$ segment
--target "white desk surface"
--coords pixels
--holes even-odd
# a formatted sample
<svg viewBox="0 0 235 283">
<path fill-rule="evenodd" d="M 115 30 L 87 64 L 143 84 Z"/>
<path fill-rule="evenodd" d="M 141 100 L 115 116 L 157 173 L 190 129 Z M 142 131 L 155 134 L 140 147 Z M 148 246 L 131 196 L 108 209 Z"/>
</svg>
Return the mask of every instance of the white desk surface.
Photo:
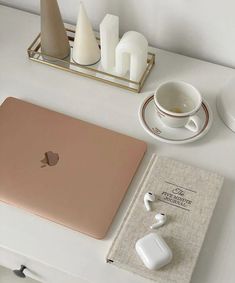
<svg viewBox="0 0 235 283">
<path fill-rule="evenodd" d="M 152 153 L 156 152 L 160 155 L 164 155 L 210 170 L 216 171 L 225 176 L 225 183 L 210 226 L 192 279 L 192 283 L 235 283 L 235 242 L 235 135 L 220 120 L 216 111 L 215 102 L 216 96 L 226 81 L 235 75 L 235 70 L 168 52 L 156 49 L 157 62 L 141 94 L 136 94 L 114 87 L 69 73 L 48 67 L 28 60 L 26 50 L 39 31 L 39 17 L 28 13 L 0 6 L 0 103 L 8 96 L 13 96 L 117 131 L 144 140 L 148 143 L 148 151 L 108 234 L 104 240 L 96 240 L 48 221 L 1 203 L 0 210 L 0 245 L 11 249 L 86 280 L 91 283 L 102 283 L 106 282 L 119 283 L 144 283 L 151 282 L 133 274 L 105 263 L 105 256 L 109 248 L 129 202 L 138 184 Z M 138 109 L 143 99 L 151 93 L 159 83 L 174 79 L 184 80 L 196 86 L 212 107 L 214 114 L 214 123 L 209 133 L 199 141 L 185 145 L 169 145 L 156 141 L 143 130 L 138 120 Z"/>
</svg>

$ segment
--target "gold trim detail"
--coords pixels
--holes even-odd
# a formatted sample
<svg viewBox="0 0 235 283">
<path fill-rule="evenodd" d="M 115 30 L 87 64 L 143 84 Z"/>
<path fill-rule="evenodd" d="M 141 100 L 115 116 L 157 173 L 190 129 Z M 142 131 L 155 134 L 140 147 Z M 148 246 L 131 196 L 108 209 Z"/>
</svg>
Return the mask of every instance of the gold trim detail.
<svg viewBox="0 0 235 283">
<path fill-rule="evenodd" d="M 99 69 L 99 65 L 97 64 L 90 66 L 85 66 L 77 64 L 73 61 L 71 57 L 63 59 L 54 58 L 54 57 L 47 56 L 41 52 L 41 39 L 39 34 L 32 43 L 27 50 L 27 52 L 29 59 L 52 67 L 86 77 L 99 81 L 128 90 L 134 92 L 140 93 L 144 85 L 146 80 L 150 73 L 155 63 L 155 54 L 148 51 L 148 56 L 146 69 L 143 74 L 139 81 L 132 81 L 125 77 L 118 76 L 110 73 L 105 72 Z M 75 32 L 72 28 L 66 28 L 66 30 L 70 45 L 72 51 L 74 42 Z M 100 43 L 100 40 L 98 36 L 97 39 L 98 43 Z"/>
<path fill-rule="evenodd" d="M 154 130 L 157 128 L 153 128 L 151 129 L 148 125 L 146 121 L 144 113 L 147 106 L 153 99 L 154 95 L 152 95 L 147 99 L 142 108 L 141 114 L 145 125 L 147 129 L 155 135 L 159 136 L 160 137 L 165 140 L 172 141 L 180 142 L 183 141 L 191 140 L 191 139 L 196 137 L 202 133 L 206 128 L 209 122 L 209 113 L 207 108 L 204 102 L 202 102 L 202 106 L 205 113 L 206 119 L 203 128 L 197 133 L 193 136 L 188 138 L 182 139 L 172 139 L 166 138 L 161 136 L 161 132 L 159 129 L 159 132 Z"/>
</svg>

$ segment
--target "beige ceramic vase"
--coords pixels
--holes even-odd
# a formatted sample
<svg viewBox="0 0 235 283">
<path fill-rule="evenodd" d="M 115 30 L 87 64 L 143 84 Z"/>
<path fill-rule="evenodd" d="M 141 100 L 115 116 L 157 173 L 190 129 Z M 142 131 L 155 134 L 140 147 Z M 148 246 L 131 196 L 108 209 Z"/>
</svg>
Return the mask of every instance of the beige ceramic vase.
<svg viewBox="0 0 235 283">
<path fill-rule="evenodd" d="M 69 41 L 65 29 L 62 19 L 57 0 L 41 0 L 41 49 L 43 54 L 60 59 L 66 58 L 70 54 L 70 50 Z"/>
</svg>

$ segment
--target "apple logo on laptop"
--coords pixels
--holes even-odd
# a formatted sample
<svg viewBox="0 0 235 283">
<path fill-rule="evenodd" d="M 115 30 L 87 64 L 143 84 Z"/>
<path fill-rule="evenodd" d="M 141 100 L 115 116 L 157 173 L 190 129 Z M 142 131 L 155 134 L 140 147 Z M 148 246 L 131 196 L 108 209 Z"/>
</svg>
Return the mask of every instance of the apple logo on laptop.
<svg viewBox="0 0 235 283">
<path fill-rule="evenodd" d="M 43 155 L 45 155 L 43 159 L 42 158 L 41 163 L 44 164 L 40 167 L 42 168 L 48 166 L 46 165 L 52 166 L 54 166 L 58 163 L 59 159 L 59 154 L 52 151 L 48 151 Z"/>
</svg>

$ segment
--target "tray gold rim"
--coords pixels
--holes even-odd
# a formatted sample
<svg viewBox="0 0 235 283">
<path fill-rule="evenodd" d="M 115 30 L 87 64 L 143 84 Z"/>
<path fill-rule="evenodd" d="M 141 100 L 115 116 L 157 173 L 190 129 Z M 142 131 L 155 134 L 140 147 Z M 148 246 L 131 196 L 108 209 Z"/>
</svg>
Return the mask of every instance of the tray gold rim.
<svg viewBox="0 0 235 283">
<path fill-rule="evenodd" d="M 151 52 L 148 52 L 148 57 L 146 69 L 139 81 L 133 81 L 126 78 L 93 68 L 93 65 L 87 66 L 80 65 L 76 63 L 71 60 L 69 64 L 80 68 L 86 70 L 95 72 L 99 74 L 104 75 L 113 79 L 117 79 L 121 81 L 137 86 L 135 87 L 127 86 L 127 85 L 112 81 L 102 78 L 80 71 L 71 69 L 70 67 L 64 67 L 57 64 L 54 62 L 69 63 L 65 59 L 61 59 L 52 57 L 53 61 L 49 61 L 40 59 L 33 57 L 36 55 L 41 56 L 46 55 L 40 52 L 41 43 L 40 38 L 41 34 L 39 33 L 27 49 L 27 53 L 30 60 L 38 62 L 49 66 L 76 74 L 81 76 L 90 78 L 99 81 L 103 82 L 107 84 L 122 88 L 133 92 L 140 93 L 144 85 L 146 80 L 155 64 L 155 54 Z M 75 30 L 70 28 L 66 28 L 66 30 L 70 43 L 73 42 L 74 40 L 74 36 L 69 35 L 69 33 L 75 35 Z M 99 43 L 100 39 L 98 36 L 96 38 Z M 35 47 L 35 45 L 38 41 L 38 43 Z M 69 45 L 73 48 L 71 44 Z M 49 57 L 51 56 L 46 56 Z"/>
</svg>

